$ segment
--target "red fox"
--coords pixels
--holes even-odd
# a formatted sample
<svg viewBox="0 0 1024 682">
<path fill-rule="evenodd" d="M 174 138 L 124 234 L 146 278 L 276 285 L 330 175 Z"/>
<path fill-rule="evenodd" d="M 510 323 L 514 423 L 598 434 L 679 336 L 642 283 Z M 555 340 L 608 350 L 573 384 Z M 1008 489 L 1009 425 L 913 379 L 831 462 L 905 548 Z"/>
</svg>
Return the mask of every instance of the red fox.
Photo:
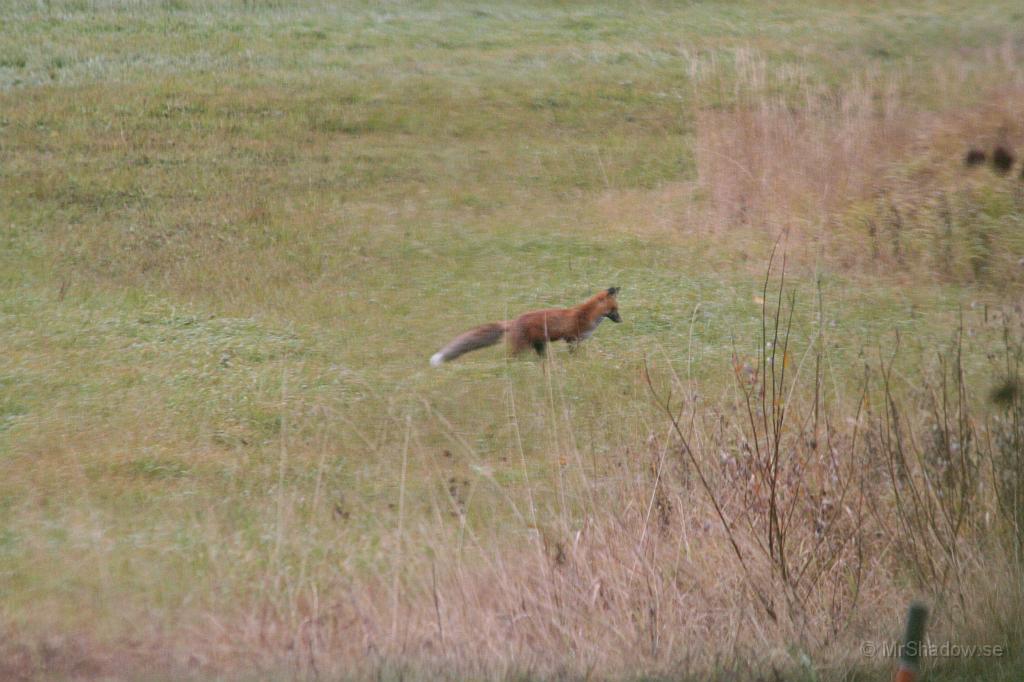
<svg viewBox="0 0 1024 682">
<path fill-rule="evenodd" d="M 617 323 L 622 321 L 618 311 L 616 296 L 620 288 L 612 287 L 596 294 L 579 305 L 570 308 L 541 310 L 525 313 L 512 320 L 484 324 L 460 335 L 431 357 L 430 364 L 437 367 L 468 352 L 496 344 L 505 335 L 512 353 L 518 353 L 531 346 L 541 357 L 545 354 L 546 344 L 550 341 L 565 340 L 573 349 L 582 341 L 590 337 L 605 317 Z"/>
</svg>

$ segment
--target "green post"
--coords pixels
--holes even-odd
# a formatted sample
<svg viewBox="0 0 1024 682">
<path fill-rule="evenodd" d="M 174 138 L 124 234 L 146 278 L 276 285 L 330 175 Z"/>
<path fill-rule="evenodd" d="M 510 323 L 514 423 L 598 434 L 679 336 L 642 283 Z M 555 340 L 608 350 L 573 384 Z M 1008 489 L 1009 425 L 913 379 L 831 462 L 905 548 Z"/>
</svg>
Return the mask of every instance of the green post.
<svg viewBox="0 0 1024 682">
<path fill-rule="evenodd" d="M 925 625 L 927 617 L 927 608 L 923 603 L 915 602 L 910 605 L 908 613 L 905 632 L 902 643 L 901 652 L 897 670 L 895 677 L 895 682 L 914 682 L 919 668 L 919 662 L 923 641 Z"/>
</svg>

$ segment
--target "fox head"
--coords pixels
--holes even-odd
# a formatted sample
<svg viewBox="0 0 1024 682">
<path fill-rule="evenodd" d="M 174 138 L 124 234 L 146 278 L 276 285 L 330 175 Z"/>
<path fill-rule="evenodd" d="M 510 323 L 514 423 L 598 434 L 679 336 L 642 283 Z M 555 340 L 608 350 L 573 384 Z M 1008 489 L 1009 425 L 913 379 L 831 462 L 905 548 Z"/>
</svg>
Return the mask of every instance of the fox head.
<svg viewBox="0 0 1024 682">
<path fill-rule="evenodd" d="M 602 315 L 610 319 L 616 323 L 620 323 L 622 319 L 618 311 L 616 295 L 620 289 L 619 287 L 611 287 L 606 290 L 601 298 Z"/>
</svg>

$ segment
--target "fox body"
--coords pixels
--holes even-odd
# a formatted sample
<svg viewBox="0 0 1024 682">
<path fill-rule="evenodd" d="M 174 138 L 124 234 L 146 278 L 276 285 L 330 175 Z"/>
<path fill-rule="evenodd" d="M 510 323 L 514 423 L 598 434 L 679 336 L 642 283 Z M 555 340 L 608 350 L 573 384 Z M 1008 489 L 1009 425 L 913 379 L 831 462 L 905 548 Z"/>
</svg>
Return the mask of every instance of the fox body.
<svg viewBox="0 0 1024 682">
<path fill-rule="evenodd" d="M 532 347 L 539 355 L 544 355 L 547 343 L 553 341 L 564 340 L 574 347 L 580 342 L 590 337 L 605 317 L 617 323 L 622 321 L 618 311 L 616 296 L 619 288 L 613 287 L 598 293 L 577 306 L 561 309 L 550 309 L 527 312 L 511 320 L 485 324 L 463 333 L 431 357 L 430 364 L 436 367 L 471 351 L 493 345 L 506 338 L 510 351 L 516 354 Z"/>
</svg>

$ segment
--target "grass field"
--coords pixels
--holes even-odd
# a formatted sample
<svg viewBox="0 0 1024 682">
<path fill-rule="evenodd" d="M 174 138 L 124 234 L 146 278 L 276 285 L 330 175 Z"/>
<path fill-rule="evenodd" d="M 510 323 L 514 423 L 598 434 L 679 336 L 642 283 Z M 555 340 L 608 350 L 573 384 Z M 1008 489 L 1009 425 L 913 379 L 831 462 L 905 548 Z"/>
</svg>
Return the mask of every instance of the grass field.
<svg viewBox="0 0 1024 682">
<path fill-rule="evenodd" d="M 930 661 L 931 679 L 1020 679 L 1024 588 L 1024 407 L 1019 380 L 1024 324 L 1024 171 L 964 166 L 967 149 L 1024 151 L 1024 10 L 1017 2 L 379 3 L 175 0 L 3 0 L 0 16 L 0 677 L 54 679 L 511 678 L 882 679 L 892 662 L 863 656 L 860 642 L 892 640 L 911 598 L 929 601 L 933 639 L 1007 646 L 1002 658 Z M 625 323 L 604 325 L 574 356 L 559 346 L 545 362 L 487 349 L 435 370 L 427 358 L 464 328 L 541 307 L 570 305 L 614 284 Z"/>
</svg>

